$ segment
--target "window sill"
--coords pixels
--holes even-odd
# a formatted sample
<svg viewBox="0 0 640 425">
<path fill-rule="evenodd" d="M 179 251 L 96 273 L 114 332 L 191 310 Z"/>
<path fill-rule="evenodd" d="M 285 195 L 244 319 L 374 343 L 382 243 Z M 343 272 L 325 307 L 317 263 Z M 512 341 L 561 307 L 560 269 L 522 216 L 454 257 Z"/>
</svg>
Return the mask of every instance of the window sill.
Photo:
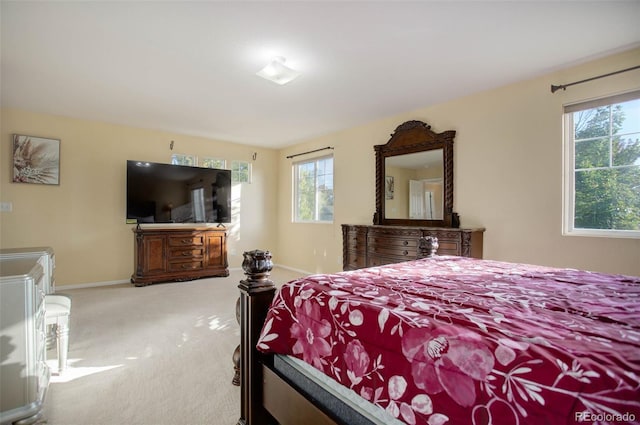
<svg viewBox="0 0 640 425">
<path fill-rule="evenodd" d="M 640 231 L 626 231 L 606 230 L 584 229 L 571 229 L 573 230 L 564 231 L 563 236 L 595 237 L 615 238 L 628 239 L 640 239 Z"/>
</svg>

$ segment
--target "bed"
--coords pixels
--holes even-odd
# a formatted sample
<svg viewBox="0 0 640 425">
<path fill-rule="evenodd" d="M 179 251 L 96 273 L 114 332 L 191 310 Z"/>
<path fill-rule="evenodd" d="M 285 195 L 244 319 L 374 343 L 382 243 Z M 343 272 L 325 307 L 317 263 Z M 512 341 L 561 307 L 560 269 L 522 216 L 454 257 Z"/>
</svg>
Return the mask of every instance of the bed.
<svg viewBox="0 0 640 425">
<path fill-rule="evenodd" d="M 638 423 L 640 419 L 640 278 L 451 256 L 434 257 L 334 274 L 312 275 L 286 283 L 277 292 L 266 271 L 256 272 L 241 283 L 241 424 L 351 423 L 462 424 L 519 424 Z M 315 370 L 348 393 L 383 413 L 382 419 L 363 418 L 356 408 L 338 405 L 347 398 L 344 394 L 333 395 L 334 401 L 323 401 L 327 392 L 305 375 L 314 375 L 304 368 Z M 291 373 L 285 371 L 300 363 L 308 364 Z"/>
</svg>

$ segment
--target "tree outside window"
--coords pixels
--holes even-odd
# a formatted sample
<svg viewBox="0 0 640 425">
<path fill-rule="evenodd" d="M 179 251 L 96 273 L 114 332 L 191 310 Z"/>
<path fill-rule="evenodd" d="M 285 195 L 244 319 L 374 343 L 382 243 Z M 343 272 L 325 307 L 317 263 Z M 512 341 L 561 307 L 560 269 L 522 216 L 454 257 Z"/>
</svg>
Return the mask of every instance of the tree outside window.
<svg viewBox="0 0 640 425">
<path fill-rule="evenodd" d="M 251 163 L 246 161 L 231 161 L 232 183 L 251 183 Z"/>
<path fill-rule="evenodd" d="M 201 163 L 202 162 L 201 166 L 207 168 L 221 169 L 225 169 L 226 167 L 226 160 L 218 158 L 214 158 L 206 157 L 202 159 Z"/>
<path fill-rule="evenodd" d="M 568 233 L 587 234 L 600 231 L 602 235 L 640 236 L 640 98 L 601 105 L 592 108 L 582 109 L 566 114 L 572 132 L 573 158 L 572 168 L 573 192 L 573 217 L 569 217 L 570 224 Z"/>
<path fill-rule="evenodd" d="M 173 154 L 171 157 L 171 164 L 178 165 L 191 166 L 195 166 L 197 162 L 196 156 L 194 155 L 178 154 Z"/>
<path fill-rule="evenodd" d="M 294 163 L 294 222 L 333 222 L 334 197 L 333 178 L 333 157 L 329 156 L 307 161 Z"/>
</svg>

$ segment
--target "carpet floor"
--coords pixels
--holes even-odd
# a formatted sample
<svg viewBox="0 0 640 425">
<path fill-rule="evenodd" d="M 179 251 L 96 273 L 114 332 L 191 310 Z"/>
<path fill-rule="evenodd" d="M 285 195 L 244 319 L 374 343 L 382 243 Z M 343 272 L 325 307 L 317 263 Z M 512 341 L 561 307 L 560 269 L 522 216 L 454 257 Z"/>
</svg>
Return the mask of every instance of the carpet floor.
<svg viewBox="0 0 640 425">
<path fill-rule="evenodd" d="M 138 288 L 127 284 L 81 289 L 66 290 L 62 287 L 57 290 L 72 297 L 68 369 L 58 375 L 55 350 L 48 351 L 48 361 L 53 373 L 44 405 L 45 422 L 50 425 L 174 425 L 236 424 L 239 417 L 240 396 L 239 388 L 231 384 L 233 373 L 232 353 L 239 342 L 240 332 L 235 316 L 235 303 L 239 293 L 237 286 L 245 275 L 238 269 L 228 277 L 158 284 Z M 278 285 L 298 277 L 299 273 L 275 267 L 270 278 Z"/>
</svg>

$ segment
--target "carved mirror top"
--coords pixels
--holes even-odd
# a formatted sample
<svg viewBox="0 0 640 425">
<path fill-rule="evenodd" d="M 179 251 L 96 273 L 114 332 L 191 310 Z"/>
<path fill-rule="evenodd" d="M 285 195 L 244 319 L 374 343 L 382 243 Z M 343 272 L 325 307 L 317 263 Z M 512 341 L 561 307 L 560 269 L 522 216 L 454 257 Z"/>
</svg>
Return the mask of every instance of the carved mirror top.
<svg viewBox="0 0 640 425">
<path fill-rule="evenodd" d="M 386 144 L 374 146 L 376 157 L 376 211 L 373 224 L 382 225 L 424 226 L 435 227 L 454 227 L 458 224 L 457 216 L 453 211 L 453 142 L 455 135 L 455 131 L 451 130 L 440 133 L 433 132 L 430 126 L 422 121 L 413 120 L 405 122 L 397 127 Z M 429 158 L 430 166 L 441 167 L 440 177 L 441 191 L 437 208 L 437 214 L 429 215 L 399 215 L 394 211 L 386 211 L 385 206 L 389 197 L 389 184 L 393 184 L 393 179 L 387 175 L 387 167 L 391 168 L 394 162 L 403 161 L 409 162 L 413 158 L 420 157 L 419 152 L 427 152 L 424 156 Z M 441 158 L 441 165 L 432 163 L 434 157 Z M 402 200 L 403 204 L 409 204 L 407 195 L 407 201 Z"/>
</svg>

